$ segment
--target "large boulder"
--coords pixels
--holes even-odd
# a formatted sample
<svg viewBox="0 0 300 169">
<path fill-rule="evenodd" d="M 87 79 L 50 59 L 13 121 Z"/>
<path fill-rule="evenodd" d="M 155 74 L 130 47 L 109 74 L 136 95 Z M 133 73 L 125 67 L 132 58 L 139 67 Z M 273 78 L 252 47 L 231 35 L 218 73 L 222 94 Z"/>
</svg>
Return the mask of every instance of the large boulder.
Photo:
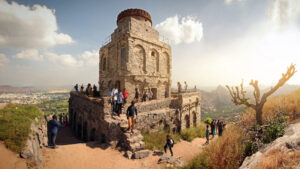
<svg viewBox="0 0 300 169">
<path fill-rule="evenodd" d="M 278 138 L 274 141 L 268 145 L 264 148 L 257 152 L 251 156 L 246 158 L 243 163 L 240 169 L 250 169 L 254 167 L 260 163 L 262 158 L 268 155 L 269 152 L 273 150 L 280 149 L 281 152 L 288 152 L 299 151 L 300 149 L 300 123 L 295 123 L 297 124 L 292 124 L 286 129 L 285 133 L 282 137 Z"/>
<path fill-rule="evenodd" d="M 171 167 L 173 166 L 182 167 L 184 166 L 184 162 L 180 160 L 180 157 L 177 157 L 171 156 L 166 153 L 164 153 L 160 158 L 158 161 L 158 163 L 165 163 L 169 166 Z"/>
</svg>

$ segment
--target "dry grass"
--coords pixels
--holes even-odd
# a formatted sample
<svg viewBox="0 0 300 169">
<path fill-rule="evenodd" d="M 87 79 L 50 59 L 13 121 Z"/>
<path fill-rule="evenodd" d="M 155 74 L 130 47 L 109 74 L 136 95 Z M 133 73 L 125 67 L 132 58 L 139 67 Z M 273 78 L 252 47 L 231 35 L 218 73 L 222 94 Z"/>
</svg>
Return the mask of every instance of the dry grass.
<svg viewBox="0 0 300 169">
<path fill-rule="evenodd" d="M 200 169 L 204 168 L 217 169 L 223 168 L 221 169 L 234 169 L 239 168 L 241 161 L 242 163 L 245 148 L 245 144 L 243 143 L 244 137 L 244 135 L 243 135 L 240 127 L 233 125 L 231 125 L 225 130 L 223 136 L 220 137 L 216 140 L 212 142 L 197 156 L 184 167 L 186 169 Z"/>
<path fill-rule="evenodd" d="M 253 169 L 292 169 L 296 167 L 299 163 L 300 159 L 300 151 L 284 152 L 283 152 L 279 149 L 276 149 L 272 150 L 264 157 L 260 160 L 260 163 Z"/>
</svg>

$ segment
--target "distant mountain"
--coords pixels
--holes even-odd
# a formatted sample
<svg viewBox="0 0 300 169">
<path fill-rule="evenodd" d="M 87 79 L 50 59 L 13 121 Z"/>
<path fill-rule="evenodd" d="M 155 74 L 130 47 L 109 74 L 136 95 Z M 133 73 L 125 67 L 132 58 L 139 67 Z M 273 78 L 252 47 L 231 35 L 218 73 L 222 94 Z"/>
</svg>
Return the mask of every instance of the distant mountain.
<svg viewBox="0 0 300 169">
<path fill-rule="evenodd" d="M 23 93 L 32 92 L 36 92 L 40 91 L 40 89 L 32 87 L 15 87 L 7 85 L 0 85 L 0 93 Z"/>
</svg>

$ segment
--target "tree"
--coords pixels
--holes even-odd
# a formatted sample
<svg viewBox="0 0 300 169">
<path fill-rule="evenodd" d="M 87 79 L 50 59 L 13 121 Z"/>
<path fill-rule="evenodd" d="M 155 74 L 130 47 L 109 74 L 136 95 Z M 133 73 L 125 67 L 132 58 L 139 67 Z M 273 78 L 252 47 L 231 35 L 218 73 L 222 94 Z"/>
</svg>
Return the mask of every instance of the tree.
<svg viewBox="0 0 300 169">
<path fill-rule="evenodd" d="M 254 89 L 253 96 L 254 94 L 255 103 L 249 103 L 250 99 L 246 97 L 246 92 L 243 87 L 243 81 L 240 85 L 240 89 L 239 86 L 232 87 L 230 88 L 227 84 L 226 86 L 232 98 L 232 102 L 236 105 L 244 105 L 253 109 L 256 111 L 256 120 L 258 124 L 262 125 L 263 121 L 262 120 L 262 110 L 264 105 L 267 100 L 267 98 L 283 85 L 296 73 L 295 66 L 296 65 L 292 64 L 288 67 L 287 72 L 282 74 L 282 76 L 274 87 L 271 87 L 270 90 L 265 93 L 260 98 L 260 90 L 258 86 L 258 82 L 256 79 L 255 81 L 251 80 L 250 84 Z"/>
</svg>

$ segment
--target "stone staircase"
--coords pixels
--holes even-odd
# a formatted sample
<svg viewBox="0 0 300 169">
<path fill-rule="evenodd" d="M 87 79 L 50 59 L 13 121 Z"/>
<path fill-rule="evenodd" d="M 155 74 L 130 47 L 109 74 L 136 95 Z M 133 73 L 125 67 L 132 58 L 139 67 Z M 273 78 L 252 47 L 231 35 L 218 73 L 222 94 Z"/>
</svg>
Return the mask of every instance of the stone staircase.
<svg viewBox="0 0 300 169">
<path fill-rule="evenodd" d="M 117 118 L 120 122 L 120 127 L 122 132 L 120 140 L 120 146 L 122 149 L 122 150 L 126 151 L 126 155 L 129 159 L 133 158 L 138 159 L 144 158 L 148 156 L 150 152 L 149 150 L 145 150 L 145 144 L 143 141 L 143 137 L 140 131 L 136 129 L 132 132 L 129 130 L 128 129 L 128 121 L 125 114 L 121 114 L 120 117 L 114 117 Z"/>
</svg>

